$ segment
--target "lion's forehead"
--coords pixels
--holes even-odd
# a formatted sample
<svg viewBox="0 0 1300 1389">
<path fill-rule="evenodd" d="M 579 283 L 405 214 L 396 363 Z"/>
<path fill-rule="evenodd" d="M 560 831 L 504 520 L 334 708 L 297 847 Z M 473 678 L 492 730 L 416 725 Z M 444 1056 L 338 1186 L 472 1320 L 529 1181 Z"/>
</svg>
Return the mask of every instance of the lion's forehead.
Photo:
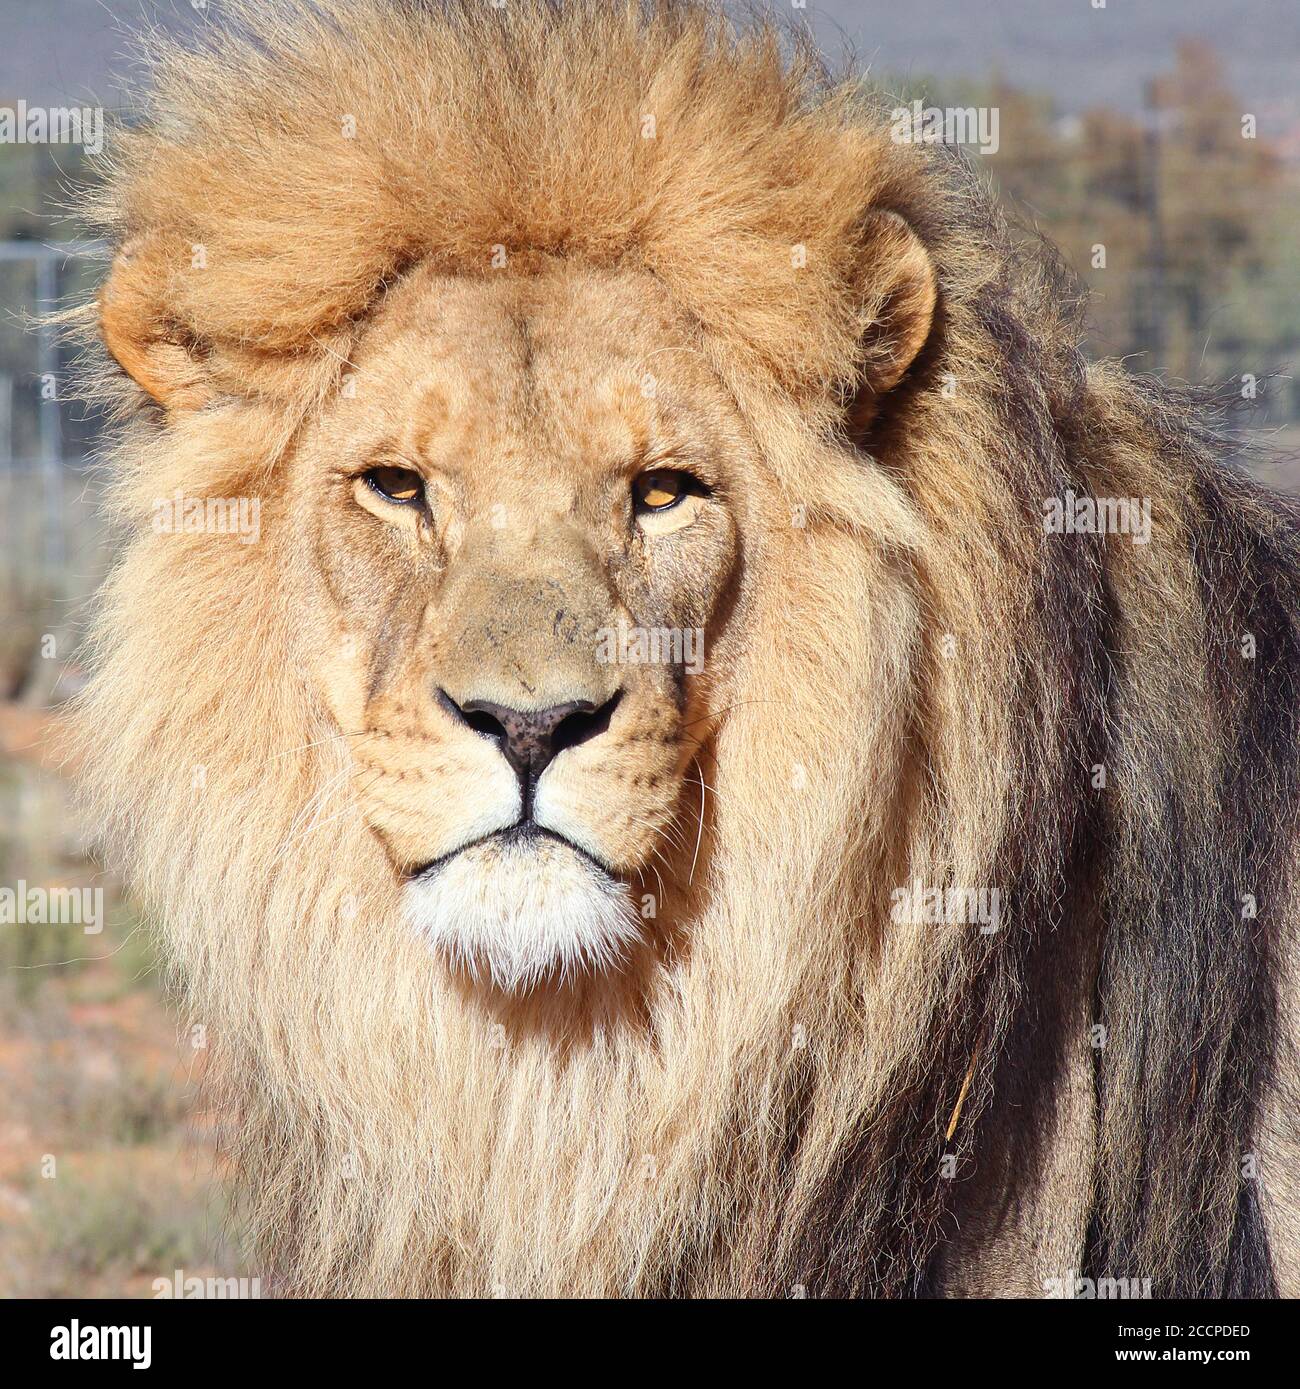
<svg viewBox="0 0 1300 1389">
<path fill-rule="evenodd" d="M 580 485 L 606 469 L 686 446 L 711 433 L 720 407 L 715 381 L 689 350 L 686 328 L 647 292 L 644 276 L 568 275 L 502 284 L 420 277 L 402 288 L 400 302 L 378 317 L 357 354 L 356 384 L 339 402 L 340 422 L 351 447 L 379 456 L 386 452 L 441 471 L 473 488 L 520 485 L 539 498 L 538 483 Z"/>
</svg>

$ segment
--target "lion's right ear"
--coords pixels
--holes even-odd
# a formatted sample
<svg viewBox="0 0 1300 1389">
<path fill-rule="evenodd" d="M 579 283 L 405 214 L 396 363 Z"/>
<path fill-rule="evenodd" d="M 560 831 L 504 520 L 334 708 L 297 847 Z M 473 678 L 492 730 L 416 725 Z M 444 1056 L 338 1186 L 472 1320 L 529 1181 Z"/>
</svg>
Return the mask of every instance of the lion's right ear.
<svg viewBox="0 0 1300 1389">
<path fill-rule="evenodd" d="M 170 412 L 188 411 L 206 404 L 214 394 L 211 380 L 198 347 L 167 309 L 167 290 L 175 272 L 159 237 L 146 233 L 124 243 L 98 296 L 100 331 L 110 354 L 147 394 Z"/>
</svg>

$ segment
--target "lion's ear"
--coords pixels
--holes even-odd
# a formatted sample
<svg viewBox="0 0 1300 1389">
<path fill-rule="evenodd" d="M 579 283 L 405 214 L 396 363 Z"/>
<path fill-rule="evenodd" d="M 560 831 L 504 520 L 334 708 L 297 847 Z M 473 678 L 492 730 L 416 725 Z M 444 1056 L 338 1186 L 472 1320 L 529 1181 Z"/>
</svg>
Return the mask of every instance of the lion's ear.
<svg viewBox="0 0 1300 1389">
<path fill-rule="evenodd" d="M 147 233 L 124 243 L 98 296 L 100 330 L 106 346 L 118 363 L 150 397 L 170 411 L 189 411 L 206 403 L 214 395 L 210 378 L 198 348 L 167 309 L 167 290 L 174 274 L 160 238 Z"/>
<path fill-rule="evenodd" d="M 859 284 L 863 299 L 863 321 L 860 386 L 850 410 L 853 425 L 863 427 L 875 415 L 882 397 L 895 388 L 921 352 L 932 332 L 938 295 L 938 282 L 934 263 L 924 243 L 904 218 L 891 211 L 872 211 L 864 227 L 862 258 L 859 267 Z"/>
</svg>

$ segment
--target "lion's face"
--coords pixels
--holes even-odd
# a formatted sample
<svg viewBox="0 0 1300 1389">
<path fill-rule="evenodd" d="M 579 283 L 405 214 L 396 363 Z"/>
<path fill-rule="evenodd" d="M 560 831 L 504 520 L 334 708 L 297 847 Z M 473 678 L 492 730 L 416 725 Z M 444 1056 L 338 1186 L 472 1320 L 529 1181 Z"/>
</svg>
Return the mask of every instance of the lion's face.
<svg viewBox="0 0 1300 1389">
<path fill-rule="evenodd" d="M 753 527 L 752 463 L 736 411 L 690 344 L 689 332 L 648 277 L 554 272 L 535 278 L 468 281 L 419 272 L 393 291 L 354 356 L 351 382 L 314 424 L 298 455 L 291 491 L 311 505 L 310 547 L 299 560 L 312 576 L 309 671 L 351 748 L 359 807 L 403 880 L 410 920 L 457 964 L 508 988 L 615 960 L 654 915 L 641 907 L 684 809 L 684 787 L 717 693 L 706 660 L 735 614 L 742 537 Z"/>
</svg>

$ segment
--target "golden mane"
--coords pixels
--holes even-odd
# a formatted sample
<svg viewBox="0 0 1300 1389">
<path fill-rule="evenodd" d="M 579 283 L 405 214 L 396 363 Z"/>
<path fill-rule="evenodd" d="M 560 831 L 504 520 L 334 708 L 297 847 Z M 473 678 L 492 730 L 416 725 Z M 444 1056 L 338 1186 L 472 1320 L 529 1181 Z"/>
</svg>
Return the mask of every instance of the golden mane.
<svg viewBox="0 0 1300 1389">
<path fill-rule="evenodd" d="M 80 711 L 91 814 L 163 929 L 191 1014 L 218 1039 L 253 1242 L 288 1291 L 331 1293 L 753 1294 L 1040 1290 L 1044 1278 L 1087 1266 L 1197 1295 L 1271 1288 L 1253 1194 L 1238 1176 L 1275 1066 L 1278 974 L 1296 830 L 1297 547 L 1293 523 L 1226 472 L 1183 401 L 1081 360 L 1067 283 L 1049 255 L 1015 240 L 974 178 L 949 151 L 891 142 L 887 116 L 855 83 L 831 84 L 806 47 L 761 24 L 739 35 L 708 5 L 513 1 L 506 7 L 369 0 L 242 3 L 193 50 L 158 41 L 146 124 L 122 135 L 89 215 L 153 268 L 159 320 L 220 384 L 207 408 L 173 419 L 137 411 L 111 460 L 125 547 L 94 628 L 95 674 Z M 650 270 L 690 316 L 801 525 L 763 558 L 756 637 L 712 741 L 713 789 L 686 959 L 649 982 L 636 1024 L 610 999 L 557 1033 L 530 1005 L 489 1007 L 460 993 L 400 921 L 397 886 L 343 790 L 344 751 L 298 672 L 276 578 L 292 552 L 291 511 L 275 480 L 301 419 L 342 380 L 352 343 L 387 288 L 418 262 L 460 275 L 527 274 L 552 259 Z M 888 305 L 869 287 L 885 253 L 870 212 L 904 217 L 938 266 L 942 322 L 871 438 L 872 466 L 855 467 L 843 420 Z M 1150 499 L 1158 523 L 1149 547 L 1095 536 L 1067 549 L 1043 535 L 1041 501 L 1067 491 Z M 186 493 L 262 498 L 263 543 L 244 547 L 149 532 L 150 498 Z M 996 885 L 1005 902 L 998 931 L 890 920 L 891 887 Z M 1232 890 L 1246 881 L 1266 909 L 1244 945 Z M 128 413 L 140 393 L 107 367 L 98 386 Z M 1192 1000 L 1206 1022 L 1188 1052 L 1178 1030 Z M 1264 770 L 1243 782 L 1234 750 L 1245 736 Z M 1247 627 L 1266 656 L 1246 666 L 1236 644 Z"/>
</svg>

